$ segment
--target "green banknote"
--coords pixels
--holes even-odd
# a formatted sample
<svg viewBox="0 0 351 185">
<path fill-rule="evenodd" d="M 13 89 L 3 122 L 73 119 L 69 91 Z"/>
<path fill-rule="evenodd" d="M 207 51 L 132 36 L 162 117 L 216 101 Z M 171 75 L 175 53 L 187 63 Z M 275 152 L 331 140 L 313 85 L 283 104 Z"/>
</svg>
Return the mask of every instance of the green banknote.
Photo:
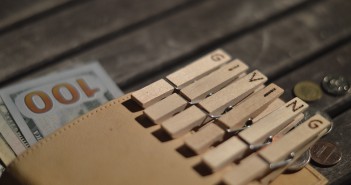
<svg viewBox="0 0 351 185">
<path fill-rule="evenodd" d="M 96 62 L 91 64 L 45 76 L 37 79 L 10 86 L 0 91 L 1 98 L 0 103 L 0 132 L 15 154 L 19 154 L 38 141 L 62 126 L 66 123 L 107 102 L 124 94 L 109 77 L 99 64 Z"/>
</svg>

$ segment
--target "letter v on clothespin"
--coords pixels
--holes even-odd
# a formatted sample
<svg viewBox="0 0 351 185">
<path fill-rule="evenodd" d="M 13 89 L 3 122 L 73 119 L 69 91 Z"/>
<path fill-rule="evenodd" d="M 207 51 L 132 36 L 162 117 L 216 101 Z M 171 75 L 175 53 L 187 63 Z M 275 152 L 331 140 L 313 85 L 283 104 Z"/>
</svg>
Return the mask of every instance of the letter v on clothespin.
<svg viewBox="0 0 351 185">
<path fill-rule="evenodd" d="M 195 127 L 203 123 L 203 118 L 209 117 L 210 118 L 215 118 L 221 116 L 222 112 L 226 110 L 228 106 L 236 104 L 252 93 L 268 79 L 262 74 L 257 70 L 241 78 L 229 85 L 225 87 L 213 95 L 201 101 L 198 105 L 206 110 L 201 112 L 197 111 L 197 114 L 193 114 L 194 109 L 200 109 L 196 107 L 195 108 L 191 107 L 181 112 L 175 116 L 175 118 L 170 119 L 161 125 L 173 138 L 178 137 L 188 132 Z M 175 119 L 181 118 L 185 121 L 180 122 Z M 193 119 L 193 117 L 202 118 L 200 119 Z M 186 121 L 187 117 L 190 120 Z M 213 115 L 217 113 L 219 115 Z"/>
<path fill-rule="evenodd" d="M 198 104 L 210 114 L 215 115 L 219 115 L 223 113 L 228 106 L 233 106 L 239 102 L 252 93 L 265 82 L 267 81 L 267 77 L 265 76 L 257 70 L 256 70 L 239 79 L 233 83 L 222 89 L 213 95 L 205 99 Z"/>
<path fill-rule="evenodd" d="M 294 159 L 300 157 L 295 153 L 302 153 L 301 150 L 306 149 L 306 145 L 311 145 L 321 137 L 327 131 L 330 126 L 330 122 L 328 120 L 317 114 L 309 119 L 277 141 L 266 147 L 254 154 L 249 156 L 241 161 L 239 165 L 235 166 L 232 170 L 228 172 L 224 175 L 223 180 L 226 184 L 233 185 L 243 185 L 255 180 L 259 179 L 275 170 L 282 168 L 290 164 Z"/>
</svg>

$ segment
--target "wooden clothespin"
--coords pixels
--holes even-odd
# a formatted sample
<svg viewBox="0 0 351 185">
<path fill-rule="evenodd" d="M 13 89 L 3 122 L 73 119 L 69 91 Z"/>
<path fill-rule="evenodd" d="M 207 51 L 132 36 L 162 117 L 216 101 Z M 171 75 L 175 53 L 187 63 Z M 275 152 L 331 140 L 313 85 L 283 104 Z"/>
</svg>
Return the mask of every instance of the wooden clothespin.
<svg viewBox="0 0 351 185">
<path fill-rule="evenodd" d="M 257 70 L 256 70 L 239 79 L 235 82 L 231 84 L 219 91 L 213 95 L 200 102 L 199 105 L 211 115 L 219 115 L 223 113 L 228 106 L 234 106 L 246 97 L 252 93 L 256 89 L 262 85 L 267 81 L 267 77 Z"/>
<path fill-rule="evenodd" d="M 155 123 L 159 124 L 163 122 L 165 120 L 171 117 L 175 114 L 185 109 L 188 103 L 186 100 L 179 95 L 175 93 L 171 95 L 156 103 L 149 107 L 144 110 L 144 114 L 148 117 Z"/>
<path fill-rule="evenodd" d="M 264 83 L 268 79 L 264 75 L 257 71 L 255 71 L 241 78 L 229 85 L 225 87 L 213 95 L 199 102 L 199 106 L 205 110 L 201 112 L 199 111 L 194 111 L 197 107 L 194 108 L 192 107 L 185 110 L 176 115 L 176 118 L 168 120 L 162 124 L 162 127 L 174 138 L 181 136 L 188 132 L 195 127 L 200 125 L 205 122 L 210 120 L 210 119 L 218 117 L 226 110 L 229 105 L 234 105 L 241 101 Z M 177 118 L 184 118 L 184 121 L 182 122 L 177 121 Z M 194 120 L 193 117 L 199 118 Z M 206 120 L 207 116 L 210 118 Z M 193 113 L 196 112 L 196 114 Z M 188 118 L 188 120 L 185 119 Z"/>
<path fill-rule="evenodd" d="M 139 90 L 134 92 L 131 94 L 131 98 L 144 108 L 146 108 L 155 103 L 168 96 L 172 94 L 175 88 L 166 81 L 162 79 L 159 80 Z"/>
<path fill-rule="evenodd" d="M 248 70 L 248 66 L 241 61 L 237 59 L 224 65 L 218 69 L 208 75 L 181 89 L 180 93 L 185 96 L 188 100 L 194 104 L 199 101 L 204 99 L 208 96 L 215 93 L 230 83 Z"/>
<path fill-rule="evenodd" d="M 267 106 L 281 95 L 283 94 L 284 90 L 278 86 L 274 84 L 271 84 L 266 87 L 245 100 L 232 110 L 227 113 L 218 119 L 219 122 L 223 124 L 231 130 L 235 130 L 242 129 L 245 125 L 245 124 L 249 118 L 253 119 L 254 118 L 266 108 Z"/>
<path fill-rule="evenodd" d="M 289 165 L 295 159 L 299 157 L 304 151 L 306 149 L 310 146 L 322 136 L 327 131 L 330 126 L 330 122 L 326 119 L 319 115 L 315 115 L 277 141 L 266 147 L 254 154 L 249 156 L 241 161 L 239 165 L 235 166 L 232 170 L 228 172 L 224 175 L 223 180 L 226 184 L 235 185 L 243 185 L 255 180 L 257 180 L 275 171 L 276 170 L 280 170 Z"/>
<path fill-rule="evenodd" d="M 195 61 L 181 69 L 167 76 L 166 79 L 172 83 L 177 89 L 181 89 L 195 80 L 199 79 L 213 71 L 231 60 L 231 56 L 227 54 L 227 53 L 220 49 L 218 49 L 214 51 Z"/>
<path fill-rule="evenodd" d="M 295 98 L 288 102 L 280 108 L 274 111 L 261 119 L 250 127 L 244 130 L 237 135 L 229 139 L 204 155 L 203 160 L 211 169 L 215 171 L 227 165 L 232 162 L 240 159 L 258 149 L 272 142 L 272 137 L 286 127 L 289 123 L 293 121 L 295 117 L 308 108 L 308 104 L 307 104 L 298 98 Z"/>
<path fill-rule="evenodd" d="M 212 145 L 216 142 L 220 141 L 224 136 L 226 131 L 230 131 L 242 129 L 245 125 L 245 123 L 250 119 L 254 119 L 258 115 L 263 112 L 266 108 L 284 92 L 284 90 L 274 84 L 271 84 L 257 92 L 245 99 L 240 103 L 236 106 L 233 107 L 230 111 L 226 113 L 218 119 L 217 124 L 214 123 L 203 128 L 185 140 L 185 144 L 195 152 L 199 154 L 203 152 Z"/>
<path fill-rule="evenodd" d="M 167 76 L 166 80 L 162 79 L 155 82 L 137 91 L 133 92 L 131 96 L 138 104 L 144 108 L 146 108 L 153 104 L 170 95 L 173 93 L 174 89 L 179 89 L 208 74 L 231 60 L 231 56 L 226 53 L 223 50 L 219 49 L 214 51 L 195 61 L 181 69 Z"/>
</svg>

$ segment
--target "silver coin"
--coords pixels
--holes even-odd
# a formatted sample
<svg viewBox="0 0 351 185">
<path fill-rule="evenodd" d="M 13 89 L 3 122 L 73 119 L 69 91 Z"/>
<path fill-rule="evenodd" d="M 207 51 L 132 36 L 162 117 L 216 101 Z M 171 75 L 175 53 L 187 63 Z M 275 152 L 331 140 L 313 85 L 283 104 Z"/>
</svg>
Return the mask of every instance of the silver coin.
<svg viewBox="0 0 351 185">
<path fill-rule="evenodd" d="M 331 118 L 326 112 L 318 110 L 318 109 L 311 107 L 310 107 L 304 112 L 304 116 L 303 118 L 294 128 L 303 123 L 310 118 L 316 114 L 319 114 L 325 118 L 330 122 L 330 127 L 329 127 L 327 132 L 323 135 L 326 135 L 331 132 L 331 129 L 332 131 L 334 125 L 332 120 Z"/>
<path fill-rule="evenodd" d="M 302 169 L 303 168 L 310 162 L 311 158 L 311 154 L 310 149 L 308 150 L 301 155 L 300 158 L 299 158 L 287 168 L 286 172 L 290 173 L 292 172 L 296 172 Z"/>
<path fill-rule="evenodd" d="M 344 77 L 340 75 L 328 75 L 324 77 L 322 82 L 322 86 L 325 91 L 330 94 L 333 95 L 337 96 L 344 95 L 350 90 L 350 82 Z"/>
</svg>

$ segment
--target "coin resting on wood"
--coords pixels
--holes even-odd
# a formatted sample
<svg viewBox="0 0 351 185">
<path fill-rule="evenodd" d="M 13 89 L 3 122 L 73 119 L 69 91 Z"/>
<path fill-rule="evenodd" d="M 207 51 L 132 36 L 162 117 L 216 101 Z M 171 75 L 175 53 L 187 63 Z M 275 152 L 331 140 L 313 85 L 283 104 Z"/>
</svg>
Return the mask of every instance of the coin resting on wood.
<svg viewBox="0 0 351 185">
<path fill-rule="evenodd" d="M 302 114 L 309 106 L 299 98 L 295 98 L 285 103 L 278 99 L 283 92 L 281 88 L 275 84 L 263 85 L 267 80 L 266 76 L 257 70 L 245 74 L 249 67 L 237 59 L 230 61 L 231 57 L 222 50 L 216 50 L 179 70 L 167 76 L 165 80 L 161 80 L 132 93 L 132 98 L 144 108 L 144 115 L 156 124 L 160 124 L 160 128 L 170 135 L 175 140 L 179 140 L 201 157 L 203 163 L 210 167 L 213 173 L 218 173 L 224 168 L 232 169 L 223 177 L 223 182 L 230 184 L 243 184 L 254 181 L 262 183 L 267 182 L 275 178 L 293 161 L 307 150 L 305 146 L 309 146 L 325 133 L 330 124 L 329 121 L 318 115 L 311 118 L 299 126 L 299 121 L 303 118 Z M 309 101 L 320 98 L 319 88 L 315 92 L 302 97 Z M 295 88 L 296 94 L 303 92 L 312 85 L 305 83 Z M 239 163 L 240 172 L 237 170 L 236 163 Z M 247 169 L 251 173 L 243 174 Z M 271 165 L 280 167 L 271 168 Z M 284 159 L 288 161 L 281 164 Z M 201 65 L 201 69 L 196 69 Z"/>
<path fill-rule="evenodd" d="M 344 95 L 349 92 L 350 88 L 351 88 L 350 83 L 345 77 L 338 75 L 328 75 L 324 77 L 322 81 L 322 86 L 325 91 L 330 94 L 333 95 L 337 96 Z"/>
</svg>

